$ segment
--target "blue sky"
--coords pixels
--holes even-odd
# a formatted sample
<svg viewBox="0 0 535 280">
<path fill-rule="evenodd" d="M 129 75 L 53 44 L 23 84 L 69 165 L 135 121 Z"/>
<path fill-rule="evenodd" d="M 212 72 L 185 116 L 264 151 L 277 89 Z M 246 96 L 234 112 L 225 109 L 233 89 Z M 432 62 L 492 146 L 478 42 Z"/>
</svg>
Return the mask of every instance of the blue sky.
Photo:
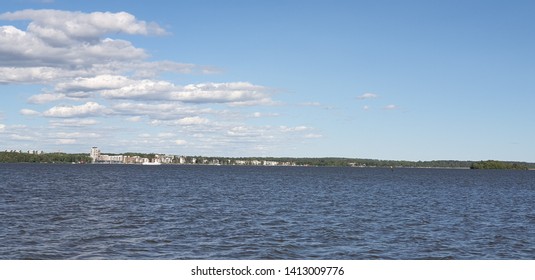
<svg viewBox="0 0 535 280">
<path fill-rule="evenodd" d="M 91 146 L 99 146 L 103 152 L 151 152 L 191 155 L 240 156 L 350 157 L 410 160 L 432 160 L 445 159 L 474 160 L 497 159 L 535 162 L 535 134 L 532 123 L 535 118 L 535 18 L 535 5 L 530 1 L 152 1 L 115 1 L 7 0 L 0 9 L 0 150 L 13 149 L 76 152 L 88 152 Z"/>
</svg>

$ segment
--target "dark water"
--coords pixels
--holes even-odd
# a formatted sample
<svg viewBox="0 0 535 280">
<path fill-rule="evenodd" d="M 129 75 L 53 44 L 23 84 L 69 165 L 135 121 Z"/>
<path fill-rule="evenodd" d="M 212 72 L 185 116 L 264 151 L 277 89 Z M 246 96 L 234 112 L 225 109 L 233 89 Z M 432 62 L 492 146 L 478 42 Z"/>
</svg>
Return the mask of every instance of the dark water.
<svg viewBox="0 0 535 280">
<path fill-rule="evenodd" d="M 0 164 L 0 258 L 5 259 L 535 259 L 535 171 L 514 171 L 397 169 L 393 172 L 388 169 L 271 167 L 81 165 Z"/>
</svg>

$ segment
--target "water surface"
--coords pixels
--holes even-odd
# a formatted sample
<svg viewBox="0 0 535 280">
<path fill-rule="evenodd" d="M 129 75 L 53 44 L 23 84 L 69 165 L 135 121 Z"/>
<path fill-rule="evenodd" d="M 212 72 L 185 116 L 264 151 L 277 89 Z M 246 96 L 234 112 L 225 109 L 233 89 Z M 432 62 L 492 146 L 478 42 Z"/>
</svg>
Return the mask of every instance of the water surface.
<svg viewBox="0 0 535 280">
<path fill-rule="evenodd" d="M 535 171 L 415 169 L 394 169 L 288 167 L 189 166 L 0 164 L 0 258 L 7 259 L 535 259 Z"/>
</svg>

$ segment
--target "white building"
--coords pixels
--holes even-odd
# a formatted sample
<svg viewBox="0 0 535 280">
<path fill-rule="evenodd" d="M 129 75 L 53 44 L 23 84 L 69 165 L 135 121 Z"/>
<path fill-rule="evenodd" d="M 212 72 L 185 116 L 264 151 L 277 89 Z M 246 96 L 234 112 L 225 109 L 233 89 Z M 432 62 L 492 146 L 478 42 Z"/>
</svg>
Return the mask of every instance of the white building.
<svg viewBox="0 0 535 280">
<path fill-rule="evenodd" d="M 92 163 L 94 163 L 99 159 L 100 155 L 100 150 L 96 147 L 92 147 L 90 152 L 90 156 L 92 159 Z"/>
</svg>

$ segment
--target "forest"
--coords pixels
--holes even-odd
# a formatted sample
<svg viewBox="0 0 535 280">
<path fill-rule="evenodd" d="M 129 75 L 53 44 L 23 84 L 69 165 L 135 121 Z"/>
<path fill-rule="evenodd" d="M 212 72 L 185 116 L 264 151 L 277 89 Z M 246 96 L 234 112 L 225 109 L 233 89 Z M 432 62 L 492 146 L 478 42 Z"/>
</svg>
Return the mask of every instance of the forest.
<svg viewBox="0 0 535 280">
<path fill-rule="evenodd" d="M 51 153 L 35 154 L 15 152 L 0 152 L 0 162 L 5 163 L 74 163 L 91 163 L 91 159 L 88 154 L 78 154 L 56 153 Z"/>
<path fill-rule="evenodd" d="M 526 164 L 520 163 L 503 162 L 499 161 L 488 160 L 488 161 L 475 162 L 469 167 L 472 169 L 505 169 L 524 170 L 528 170 L 528 166 Z"/>
</svg>

